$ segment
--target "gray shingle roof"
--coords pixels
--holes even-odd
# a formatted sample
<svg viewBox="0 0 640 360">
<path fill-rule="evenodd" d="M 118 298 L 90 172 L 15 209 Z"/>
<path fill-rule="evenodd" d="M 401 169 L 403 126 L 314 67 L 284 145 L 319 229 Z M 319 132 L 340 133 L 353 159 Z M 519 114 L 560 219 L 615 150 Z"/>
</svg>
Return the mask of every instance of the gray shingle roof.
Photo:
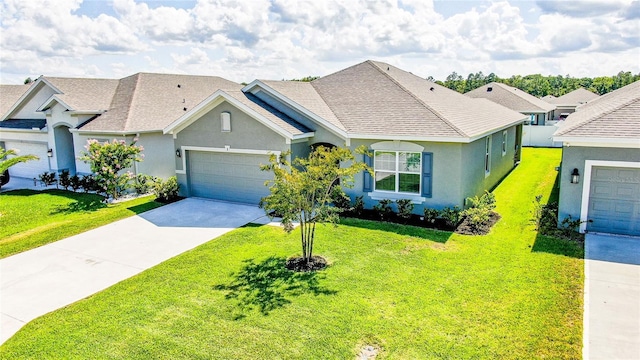
<svg viewBox="0 0 640 360">
<path fill-rule="evenodd" d="M 313 88 L 349 134 L 375 136 L 400 136 L 458 138 L 471 138 L 523 120 L 523 115 L 487 101 L 472 99 L 395 67 L 381 62 L 367 61 L 310 82 Z M 318 99 L 311 96 L 302 96 L 297 98 L 301 105 L 319 108 Z"/>
<path fill-rule="evenodd" d="M 308 82 L 292 81 L 275 81 L 263 80 L 262 82 L 281 94 L 285 96 L 290 100 L 303 107 L 342 130 L 347 130 L 342 123 L 336 116 L 312 85 Z"/>
<path fill-rule="evenodd" d="M 245 93 L 239 90 L 235 90 L 231 91 L 225 91 L 225 93 L 242 103 L 244 105 L 256 112 L 284 130 L 293 135 L 298 135 L 311 132 L 312 131 L 288 116 L 263 101 L 251 93 Z"/>
<path fill-rule="evenodd" d="M 0 85 L 0 116 L 4 116 L 25 92 L 30 88 L 31 84 L 27 84 L 25 85 Z"/>
<path fill-rule="evenodd" d="M 214 76 L 200 76 L 165 74 L 139 73 L 119 80 L 107 112 L 94 120 L 84 125 L 81 129 L 85 131 L 122 131 L 126 132 L 147 131 L 159 131 L 200 103 L 217 90 L 240 90 L 242 85 Z"/>
<path fill-rule="evenodd" d="M 509 86 L 501 83 L 493 82 L 470 91 L 464 95 L 474 98 L 485 98 L 513 110 L 523 113 L 545 113 L 555 109 L 555 105 L 549 103 L 514 87 Z"/>
<path fill-rule="evenodd" d="M 578 88 L 578 89 L 556 98 L 550 99 L 542 98 L 551 104 L 558 105 L 564 105 L 577 106 L 588 102 L 598 98 L 600 96 L 596 94 L 583 88 Z"/>
<path fill-rule="evenodd" d="M 555 133 L 554 137 L 612 138 L 634 140 L 640 143 L 640 80 L 624 87 L 599 97 L 578 108 L 576 112 L 568 116 L 564 123 Z"/>
<path fill-rule="evenodd" d="M 71 110 L 80 111 L 104 111 L 108 108 L 118 83 L 118 79 L 78 78 L 46 77 L 42 77 L 62 92 L 62 93 L 55 96 L 71 107 Z"/>
</svg>

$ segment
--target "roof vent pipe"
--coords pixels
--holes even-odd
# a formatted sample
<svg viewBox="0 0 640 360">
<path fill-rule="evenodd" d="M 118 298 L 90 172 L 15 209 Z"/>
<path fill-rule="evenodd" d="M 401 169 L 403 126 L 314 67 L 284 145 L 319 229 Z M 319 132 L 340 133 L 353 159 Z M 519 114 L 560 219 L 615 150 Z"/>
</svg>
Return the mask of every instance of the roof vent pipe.
<svg viewBox="0 0 640 360">
<path fill-rule="evenodd" d="M 181 85 L 179 84 L 176 86 L 179 88 L 181 88 Z"/>
<path fill-rule="evenodd" d="M 494 89 L 492 87 L 488 87 L 487 90 L 487 92 L 490 92 Z"/>
<path fill-rule="evenodd" d="M 434 87 L 430 87 L 430 91 L 434 91 Z"/>
</svg>

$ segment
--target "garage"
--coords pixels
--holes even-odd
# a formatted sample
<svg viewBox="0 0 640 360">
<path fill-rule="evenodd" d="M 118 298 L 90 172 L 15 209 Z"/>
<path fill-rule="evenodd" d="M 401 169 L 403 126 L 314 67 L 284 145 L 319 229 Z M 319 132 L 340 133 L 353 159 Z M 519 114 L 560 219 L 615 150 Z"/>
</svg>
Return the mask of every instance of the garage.
<svg viewBox="0 0 640 360">
<path fill-rule="evenodd" d="M 587 222 L 587 231 L 640 236 L 640 169 L 634 168 L 594 166 L 591 173 L 590 193 L 587 218 L 591 221 Z"/>
<path fill-rule="evenodd" d="M 40 160 L 34 160 L 12 166 L 9 171 L 12 177 L 36 178 L 42 173 L 50 170 L 49 165 L 49 159 L 47 155 L 47 145 L 42 143 L 25 142 L 5 141 L 4 147 L 7 149 L 14 149 L 19 150 L 17 155 L 27 155 L 29 154 L 38 156 Z"/>
<path fill-rule="evenodd" d="M 260 171 L 260 164 L 267 164 L 269 159 L 268 155 L 261 155 L 241 153 L 194 151 L 188 151 L 188 179 L 190 196 L 210 198 L 234 202 L 258 204 L 261 198 L 269 194 L 268 188 L 264 185 L 265 181 L 273 178 L 273 173 Z"/>
</svg>

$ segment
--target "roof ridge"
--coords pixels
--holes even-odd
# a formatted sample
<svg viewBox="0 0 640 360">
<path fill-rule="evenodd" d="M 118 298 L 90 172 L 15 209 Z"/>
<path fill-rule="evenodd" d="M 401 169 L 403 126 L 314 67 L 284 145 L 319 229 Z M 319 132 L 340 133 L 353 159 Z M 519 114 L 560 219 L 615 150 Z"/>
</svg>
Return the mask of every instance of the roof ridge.
<svg viewBox="0 0 640 360">
<path fill-rule="evenodd" d="M 440 113 L 420 99 L 414 94 L 396 80 L 377 66 L 370 60 L 365 61 L 393 82 L 398 86 L 406 93 L 434 114 L 441 120 L 448 125 L 460 135 L 465 137 L 469 136 L 459 128 L 452 123 L 443 116 Z M 405 71 L 398 68 L 398 70 Z M 389 64 L 386 65 L 390 66 Z"/>
<path fill-rule="evenodd" d="M 585 120 L 581 122 L 574 124 L 566 129 L 561 129 L 558 135 L 563 135 L 578 128 L 588 124 L 600 118 L 610 114 L 621 109 L 622 108 L 627 106 L 635 102 L 640 101 L 640 97 L 635 97 L 607 111 L 601 113 L 595 114 Z"/>
<path fill-rule="evenodd" d="M 141 73 L 137 73 L 120 79 L 113 96 L 109 109 L 113 108 L 120 92 L 127 90 L 120 87 L 125 87 L 125 82 L 135 76 L 135 80 L 131 94 L 127 99 L 125 108 L 125 119 L 123 129 L 126 130 L 128 125 L 130 121 L 130 113 L 132 108 L 133 98 L 137 88 L 138 82 L 140 77 L 139 74 Z M 126 96 L 123 93 L 122 96 Z"/>
</svg>

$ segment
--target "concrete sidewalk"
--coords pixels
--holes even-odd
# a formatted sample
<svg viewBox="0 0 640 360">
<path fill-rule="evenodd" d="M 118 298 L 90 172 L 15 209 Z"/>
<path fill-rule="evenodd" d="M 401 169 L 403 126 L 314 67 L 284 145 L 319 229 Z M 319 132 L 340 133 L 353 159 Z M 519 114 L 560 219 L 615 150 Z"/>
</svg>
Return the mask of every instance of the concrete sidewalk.
<svg viewBox="0 0 640 360">
<path fill-rule="evenodd" d="M 585 238 L 585 274 L 583 359 L 604 359 L 608 360 L 621 359 L 640 359 L 640 238 L 599 234 L 587 234 Z"/>
<path fill-rule="evenodd" d="M 168 205 L 53 243 L 0 260 L 0 343 L 3 343 L 28 322 L 42 315 L 82 299 L 234 229 L 245 224 L 265 217 L 264 211 L 255 206 L 236 204 L 193 198 L 190 198 Z"/>
</svg>

